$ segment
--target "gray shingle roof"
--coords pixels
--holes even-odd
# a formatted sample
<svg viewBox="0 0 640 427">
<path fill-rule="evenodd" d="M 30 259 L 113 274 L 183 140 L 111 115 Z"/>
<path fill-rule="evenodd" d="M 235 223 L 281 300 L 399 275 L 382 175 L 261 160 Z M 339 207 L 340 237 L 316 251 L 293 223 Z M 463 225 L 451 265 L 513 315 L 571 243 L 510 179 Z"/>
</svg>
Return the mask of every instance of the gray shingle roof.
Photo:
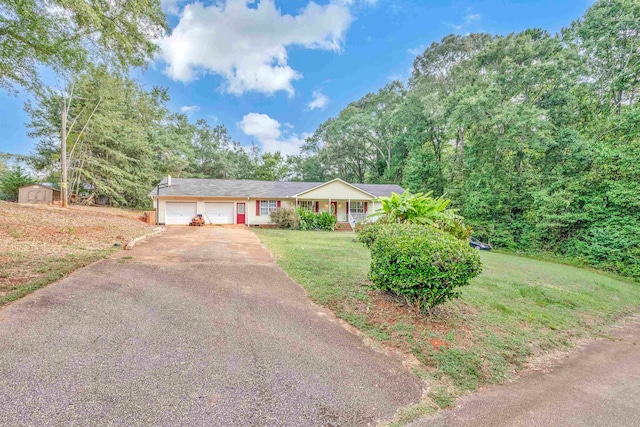
<svg viewBox="0 0 640 427">
<path fill-rule="evenodd" d="M 226 197 L 283 198 L 290 197 L 323 184 L 319 182 L 268 181 L 248 180 L 228 180 L 185 178 L 172 178 L 172 187 L 160 189 L 160 196 L 187 196 L 210 197 Z M 401 193 L 405 190 L 398 185 L 390 184 L 351 184 L 358 188 L 377 197 L 390 196 L 392 192 Z M 157 194 L 155 187 L 149 194 L 151 198 Z M 160 182 L 166 184 L 166 177 Z"/>
</svg>

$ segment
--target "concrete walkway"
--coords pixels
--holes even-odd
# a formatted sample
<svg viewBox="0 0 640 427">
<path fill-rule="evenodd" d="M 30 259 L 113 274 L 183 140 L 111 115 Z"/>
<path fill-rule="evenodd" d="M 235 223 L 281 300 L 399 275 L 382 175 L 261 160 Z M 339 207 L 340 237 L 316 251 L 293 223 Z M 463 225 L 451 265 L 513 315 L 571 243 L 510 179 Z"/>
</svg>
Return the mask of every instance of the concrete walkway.
<svg viewBox="0 0 640 427">
<path fill-rule="evenodd" d="M 600 340 L 592 342 L 558 361 L 559 365 L 549 372 L 533 372 L 508 385 L 492 387 L 461 399 L 455 409 L 442 412 L 431 418 L 427 418 L 413 424 L 413 426 L 537 426 L 610 426 L 623 427 L 640 426 L 640 319 L 636 318 L 627 322 L 620 328 L 612 332 L 615 340 Z"/>
<path fill-rule="evenodd" d="M 113 258 L 97 263 L 0 310 L 0 425 L 318 425 L 375 425 L 379 420 L 391 418 L 398 408 L 419 402 L 422 384 L 395 358 L 375 352 L 338 324 L 332 314 L 308 301 L 303 290 L 283 273 L 253 233 L 242 228 L 204 227 L 176 227 Z"/>
</svg>

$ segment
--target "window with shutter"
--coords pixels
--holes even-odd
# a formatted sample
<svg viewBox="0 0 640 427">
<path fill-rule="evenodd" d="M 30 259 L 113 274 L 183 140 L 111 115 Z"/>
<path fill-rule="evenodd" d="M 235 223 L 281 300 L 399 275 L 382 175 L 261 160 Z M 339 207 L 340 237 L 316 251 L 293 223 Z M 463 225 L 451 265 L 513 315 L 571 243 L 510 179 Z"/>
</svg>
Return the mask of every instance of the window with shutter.
<svg viewBox="0 0 640 427">
<path fill-rule="evenodd" d="M 268 216 L 271 212 L 277 208 L 277 201 L 275 200 L 261 200 L 260 203 L 260 215 L 263 215 Z"/>
</svg>

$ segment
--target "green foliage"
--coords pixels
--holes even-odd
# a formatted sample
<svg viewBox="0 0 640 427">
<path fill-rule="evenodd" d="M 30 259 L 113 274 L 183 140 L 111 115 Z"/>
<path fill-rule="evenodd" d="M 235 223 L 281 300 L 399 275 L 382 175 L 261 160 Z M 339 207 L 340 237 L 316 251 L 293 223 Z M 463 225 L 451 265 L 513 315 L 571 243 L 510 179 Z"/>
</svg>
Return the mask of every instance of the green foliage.
<svg viewBox="0 0 640 427">
<path fill-rule="evenodd" d="M 389 224 L 380 228 L 371 248 L 371 266 L 370 279 L 377 288 L 405 297 L 408 302 L 417 304 L 424 311 L 459 295 L 457 288 L 467 285 L 469 280 L 481 273 L 481 262 L 478 254 L 469 247 L 468 243 L 441 231 L 426 226 L 405 224 Z"/>
<path fill-rule="evenodd" d="M 159 0 L 134 0 L 106 2 L 98 0 L 5 0 L 0 3 L 0 86 L 12 90 L 18 85 L 30 90 L 39 91 L 39 70 L 46 68 L 68 75 L 86 70 L 90 64 L 108 64 L 120 70 L 127 70 L 129 66 L 144 66 L 158 48 L 155 42 L 168 28 Z"/>
<path fill-rule="evenodd" d="M 288 229 L 298 229 L 300 222 L 294 208 L 277 208 L 270 213 L 271 222 L 279 228 Z"/>
<path fill-rule="evenodd" d="M 337 221 L 336 217 L 332 213 L 328 212 L 323 212 L 316 214 L 316 220 L 317 228 L 321 230 L 332 231 Z"/>
<path fill-rule="evenodd" d="M 597 0 L 582 17 L 556 35 L 537 28 L 503 36 L 483 34 L 451 35 L 433 44 L 415 58 L 412 75 L 407 87 L 393 83 L 350 104 L 336 116 L 323 123 L 304 147 L 304 160 L 297 166 L 303 178 L 323 179 L 338 176 L 351 182 L 398 183 L 413 193 L 433 192 L 435 198 L 445 194 L 479 238 L 500 248 L 529 253 L 550 253 L 640 279 L 640 258 L 637 251 L 640 228 L 640 164 L 637 160 L 640 152 L 640 2 L 633 0 Z M 402 221 L 416 216 L 407 200 L 398 200 L 389 215 Z"/>
<path fill-rule="evenodd" d="M 285 179 L 288 173 L 288 169 L 285 158 L 279 151 L 274 153 L 263 153 L 260 160 L 253 168 L 253 179 L 271 181 L 279 181 Z"/>
<path fill-rule="evenodd" d="M 11 157 L 10 155 L 3 153 L 0 152 L 0 180 L 4 174 L 8 172 L 10 168 L 9 165 L 9 161 Z"/>
<path fill-rule="evenodd" d="M 299 219 L 299 226 L 300 230 L 305 231 L 313 230 L 317 229 L 317 220 L 316 222 L 317 215 L 311 211 L 301 207 L 296 208 L 296 213 Z"/>
<path fill-rule="evenodd" d="M 382 230 L 384 228 L 389 224 L 384 218 L 375 222 L 368 222 L 363 224 L 361 228 L 357 232 L 357 240 L 362 243 L 368 248 L 370 249 L 373 244 Z"/>
<path fill-rule="evenodd" d="M 0 177 L 0 199 L 7 200 L 17 200 L 18 198 L 19 188 L 23 186 L 36 183 L 35 179 L 24 171 L 22 167 L 16 166 L 11 168 Z"/>
<path fill-rule="evenodd" d="M 147 92 L 138 82 L 110 72 L 104 68 L 96 68 L 76 77 L 68 86 L 66 92 L 74 95 L 67 100 L 68 112 L 67 142 L 70 194 L 87 194 L 87 203 L 101 200 L 118 206 L 145 207 L 151 202 L 147 195 L 163 176 L 212 178 L 253 179 L 258 163 L 257 150 L 247 153 L 239 143 L 232 141 L 224 125 L 210 126 L 204 119 L 192 124 L 185 115 L 171 113 L 167 106 L 169 98 L 165 89 L 154 88 Z M 58 92 L 47 89 L 25 108 L 31 117 L 29 136 L 38 140 L 35 153 L 28 161 L 34 169 L 59 180 L 60 140 L 60 106 L 62 101 Z"/>
<path fill-rule="evenodd" d="M 334 215 L 329 212 L 314 213 L 299 206 L 296 211 L 299 222 L 299 229 L 303 231 L 314 230 L 321 230 L 332 231 L 337 220 Z"/>
<path fill-rule="evenodd" d="M 374 215 L 385 217 L 387 222 L 426 225 L 428 225 L 446 232 L 460 239 L 467 240 L 470 235 L 470 231 L 465 225 L 461 216 L 457 215 L 457 210 L 447 208 L 451 201 L 441 196 L 437 198 L 431 197 L 432 192 L 425 194 L 420 193 L 416 194 L 411 194 L 408 190 L 401 194 L 392 193 L 392 196 L 378 198 L 377 201 L 381 202 L 382 207 Z"/>
</svg>

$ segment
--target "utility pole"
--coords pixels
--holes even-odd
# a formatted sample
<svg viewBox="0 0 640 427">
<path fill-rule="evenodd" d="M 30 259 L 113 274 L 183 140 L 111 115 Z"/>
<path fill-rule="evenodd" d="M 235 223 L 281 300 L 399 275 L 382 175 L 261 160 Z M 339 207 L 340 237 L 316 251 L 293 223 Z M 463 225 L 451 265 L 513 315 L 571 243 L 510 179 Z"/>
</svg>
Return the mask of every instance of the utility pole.
<svg viewBox="0 0 640 427">
<path fill-rule="evenodd" d="M 61 157 L 61 200 L 63 208 L 67 208 L 67 202 L 68 198 L 67 189 L 67 167 L 66 132 L 67 111 L 66 106 L 66 98 L 63 97 L 62 101 L 61 112 Z"/>
</svg>

